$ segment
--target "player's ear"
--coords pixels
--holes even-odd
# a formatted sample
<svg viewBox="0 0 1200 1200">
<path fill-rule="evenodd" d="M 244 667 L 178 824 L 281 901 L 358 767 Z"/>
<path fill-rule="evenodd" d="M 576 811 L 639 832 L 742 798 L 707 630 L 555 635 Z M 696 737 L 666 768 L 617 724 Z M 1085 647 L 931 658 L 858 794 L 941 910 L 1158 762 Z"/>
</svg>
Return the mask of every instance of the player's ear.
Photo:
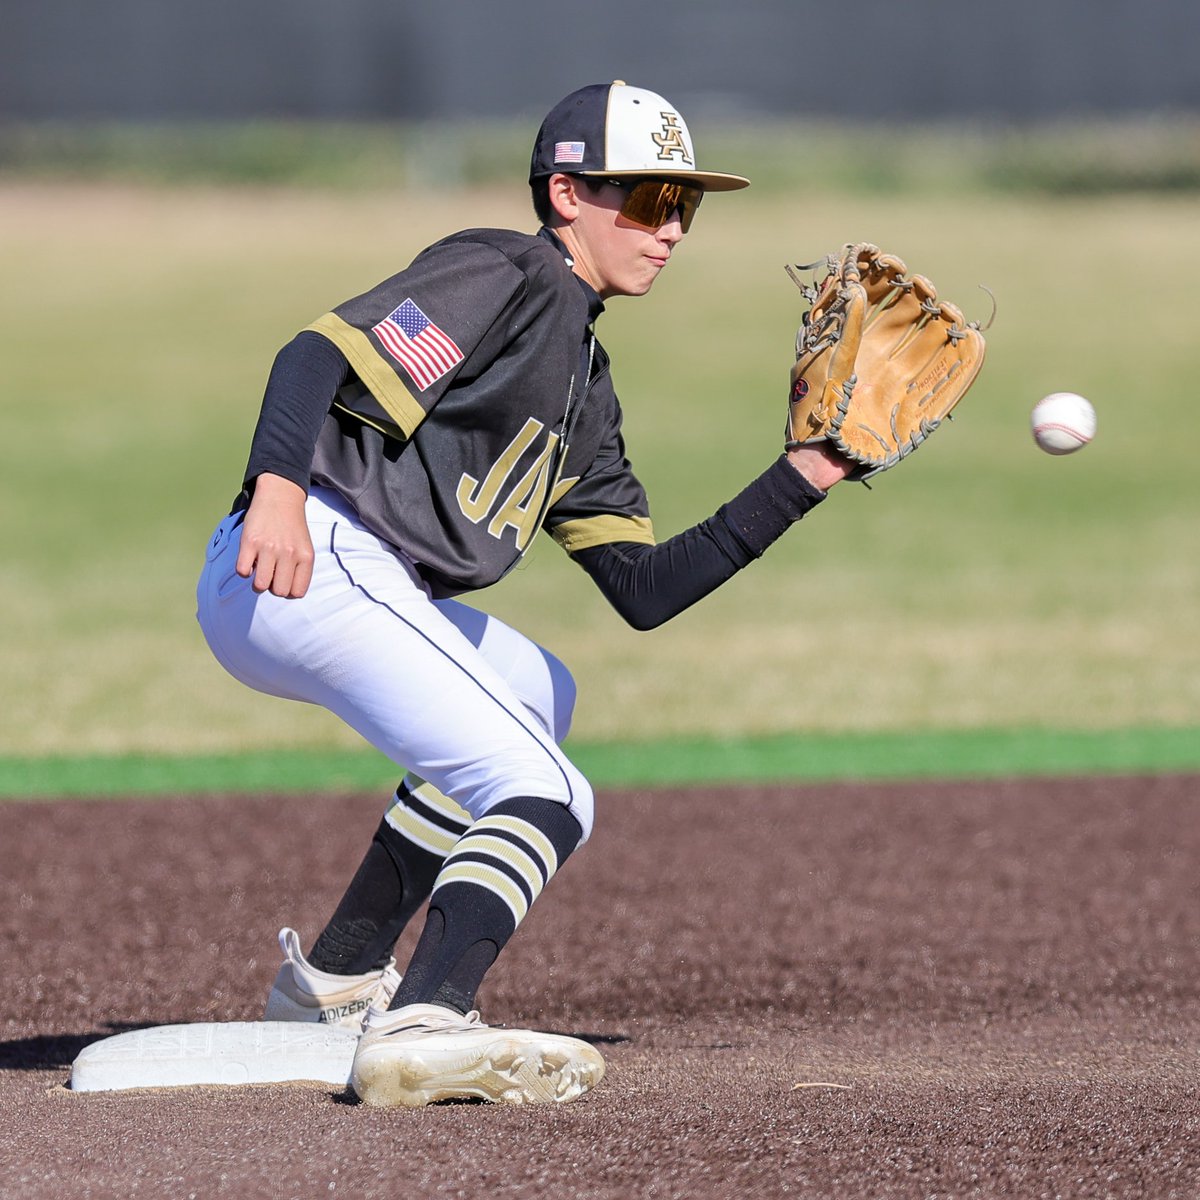
<svg viewBox="0 0 1200 1200">
<path fill-rule="evenodd" d="M 579 199 L 577 187 L 578 181 L 575 177 L 561 173 L 556 173 L 549 178 L 549 200 L 560 224 L 571 224 L 579 214 Z"/>
</svg>

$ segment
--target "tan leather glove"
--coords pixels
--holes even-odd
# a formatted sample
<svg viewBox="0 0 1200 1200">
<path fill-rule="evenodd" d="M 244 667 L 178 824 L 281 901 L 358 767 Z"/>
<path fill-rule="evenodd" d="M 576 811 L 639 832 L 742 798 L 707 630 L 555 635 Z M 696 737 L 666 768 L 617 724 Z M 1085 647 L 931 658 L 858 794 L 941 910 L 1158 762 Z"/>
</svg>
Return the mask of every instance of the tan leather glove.
<svg viewBox="0 0 1200 1200">
<path fill-rule="evenodd" d="M 848 244 L 841 254 L 827 258 L 828 275 L 816 286 L 805 285 L 789 267 L 789 272 L 812 304 L 797 334 L 786 439 L 787 448 L 827 440 L 858 465 L 849 478 L 862 481 L 891 467 L 915 450 L 935 430 L 972 385 L 984 362 L 985 342 L 978 323 L 966 321 L 960 308 L 939 299 L 935 286 L 922 275 L 909 274 L 905 262 L 869 243 Z"/>
</svg>

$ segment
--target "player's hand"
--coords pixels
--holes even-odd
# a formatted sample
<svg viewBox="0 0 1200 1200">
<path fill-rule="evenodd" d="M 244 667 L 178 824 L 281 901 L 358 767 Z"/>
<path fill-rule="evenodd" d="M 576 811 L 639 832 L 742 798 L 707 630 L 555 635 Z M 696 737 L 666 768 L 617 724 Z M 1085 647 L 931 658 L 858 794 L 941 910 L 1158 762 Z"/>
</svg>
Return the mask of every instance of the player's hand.
<svg viewBox="0 0 1200 1200">
<path fill-rule="evenodd" d="M 280 476 L 265 473 L 257 478 L 254 493 L 244 520 L 236 570 L 244 579 L 253 576 L 253 589 L 258 592 L 268 591 L 282 598 L 300 598 L 306 593 L 312 577 L 314 551 L 305 516 L 306 492 L 296 484 Z"/>
<path fill-rule="evenodd" d="M 842 480 L 854 469 L 854 464 L 840 454 L 827 441 L 793 447 L 786 454 L 792 465 L 810 483 L 824 491 L 828 491 L 833 485 Z"/>
</svg>

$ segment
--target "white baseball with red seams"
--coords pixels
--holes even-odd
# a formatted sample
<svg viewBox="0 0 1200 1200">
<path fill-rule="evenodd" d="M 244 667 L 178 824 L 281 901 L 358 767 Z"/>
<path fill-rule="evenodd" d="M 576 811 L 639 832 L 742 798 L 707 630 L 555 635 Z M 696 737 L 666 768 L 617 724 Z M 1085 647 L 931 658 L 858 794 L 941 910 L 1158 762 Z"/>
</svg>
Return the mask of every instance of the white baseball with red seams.
<svg viewBox="0 0 1200 1200">
<path fill-rule="evenodd" d="M 1094 438 L 1097 423 L 1094 408 L 1088 400 L 1074 392 L 1055 392 L 1046 396 L 1034 407 L 1031 417 L 1031 426 L 1034 439 L 1041 449 L 1052 455 L 1065 455 L 1079 450 Z"/>
</svg>

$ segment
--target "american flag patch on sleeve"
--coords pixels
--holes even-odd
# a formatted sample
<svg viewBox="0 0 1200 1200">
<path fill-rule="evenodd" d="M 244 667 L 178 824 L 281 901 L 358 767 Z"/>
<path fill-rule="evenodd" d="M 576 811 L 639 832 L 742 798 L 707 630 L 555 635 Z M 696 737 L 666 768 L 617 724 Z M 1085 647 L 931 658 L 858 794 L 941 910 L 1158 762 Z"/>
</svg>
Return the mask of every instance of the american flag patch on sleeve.
<svg viewBox="0 0 1200 1200">
<path fill-rule="evenodd" d="M 444 376 L 463 360 L 464 355 L 452 338 L 431 321 L 411 299 L 406 299 L 401 305 L 371 329 L 391 357 L 402 365 L 422 391 Z"/>
</svg>

